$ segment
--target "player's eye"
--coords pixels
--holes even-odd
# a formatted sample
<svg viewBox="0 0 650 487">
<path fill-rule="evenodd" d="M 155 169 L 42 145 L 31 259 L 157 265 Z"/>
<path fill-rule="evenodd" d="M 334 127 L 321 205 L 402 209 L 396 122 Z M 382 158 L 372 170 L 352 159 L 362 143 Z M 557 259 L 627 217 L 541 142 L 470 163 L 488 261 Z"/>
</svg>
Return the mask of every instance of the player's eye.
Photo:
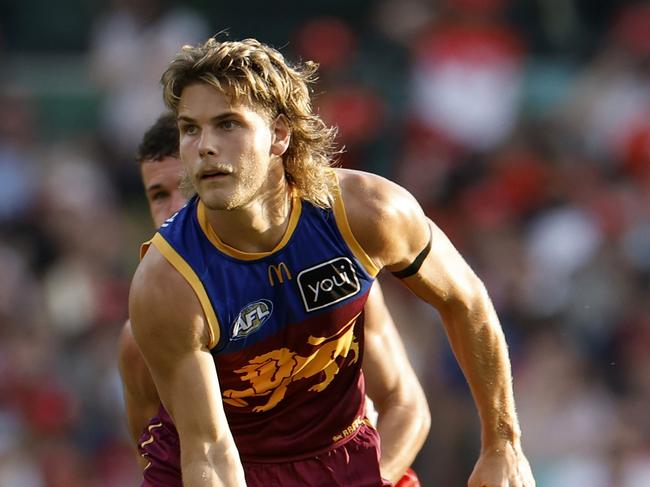
<svg viewBox="0 0 650 487">
<path fill-rule="evenodd" d="M 231 119 L 227 119 L 220 122 L 219 125 L 222 129 L 227 130 L 232 130 L 241 125 L 236 121 Z"/>
<path fill-rule="evenodd" d="M 160 201 L 165 199 L 169 197 L 169 193 L 165 191 L 159 191 L 150 195 L 150 196 L 151 201 Z"/>
<path fill-rule="evenodd" d="M 193 135 L 197 133 L 198 129 L 195 125 L 187 124 L 181 124 L 179 127 L 179 131 L 183 134 L 189 135 Z"/>
</svg>

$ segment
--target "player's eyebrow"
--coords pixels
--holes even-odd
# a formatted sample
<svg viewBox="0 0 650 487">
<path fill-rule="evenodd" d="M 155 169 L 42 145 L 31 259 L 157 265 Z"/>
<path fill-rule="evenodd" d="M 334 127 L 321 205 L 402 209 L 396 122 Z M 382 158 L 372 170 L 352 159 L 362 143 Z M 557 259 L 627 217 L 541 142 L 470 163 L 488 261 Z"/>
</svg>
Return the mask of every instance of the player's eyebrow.
<svg viewBox="0 0 650 487">
<path fill-rule="evenodd" d="M 154 190 L 162 189 L 162 184 L 158 183 L 156 183 L 151 185 L 146 188 L 146 192 L 150 192 Z"/>
<path fill-rule="evenodd" d="M 241 114 L 235 111 L 227 111 L 220 114 L 210 118 L 210 122 L 216 122 L 232 117 L 241 117 Z M 177 116 L 177 122 L 196 123 L 196 120 L 191 117 L 183 115 Z"/>
</svg>

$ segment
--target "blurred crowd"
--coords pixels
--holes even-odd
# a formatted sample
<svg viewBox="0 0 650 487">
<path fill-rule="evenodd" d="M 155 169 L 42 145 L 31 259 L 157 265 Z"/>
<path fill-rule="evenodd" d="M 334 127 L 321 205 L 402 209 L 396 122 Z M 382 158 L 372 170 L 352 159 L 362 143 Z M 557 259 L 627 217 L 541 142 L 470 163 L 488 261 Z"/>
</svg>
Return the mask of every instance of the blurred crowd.
<svg viewBox="0 0 650 487">
<path fill-rule="evenodd" d="M 137 263 L 138 245 L 153 233 L 133 156 L 140 137 L 163 109 L 158 79 L 166 63 L 183 43 L 197 43 L 220 31 L 223 38 L 256 37 L 281 49 L 291 59 L 316 59 L 321 67 L 315 102 L 325 120 L 339 126 L 340 165 L 383 174 L 408 188 L 483 279 L 497 309 L 509 343 L 524 446 L 540 487 L 637 487 L 650 484 L 650 22 L 650 1 L 383 0 L 352 2 L 288 2 L 280 14 L 253 0 L 222 17 L 204 1 L 176 3 L 159 0 L 102 1 L 78 26 L 78 41 L 58 44 L 56 36 L 27 44 L 12 21 L 27 23 L 18 4 L 3 6 L 4 20 L 0 20 L 0 93 L 0 487 L 105 487 L 138 485 L 139 474 L 127 436 L 116 359 L 116 339 L 127 314 L 128 283 Z M 424 486 L 464 486 L 479 450 L 479 426 L 469 391 L 451 353 L 436 312 L 415 299 L 389 276 L 381 276 L 387 299 L 432 409 L 432 431 L 415 464 Z"/>
</svg>

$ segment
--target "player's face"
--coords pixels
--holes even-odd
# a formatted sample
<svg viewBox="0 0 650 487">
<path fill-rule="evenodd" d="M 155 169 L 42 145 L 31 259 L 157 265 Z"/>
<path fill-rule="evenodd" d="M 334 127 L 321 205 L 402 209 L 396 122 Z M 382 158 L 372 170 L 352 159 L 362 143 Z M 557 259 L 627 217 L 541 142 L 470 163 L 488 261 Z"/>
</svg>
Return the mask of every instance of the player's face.
<svg viewBox="0 0 650 487">
<path fill-rule="evenodd" d="M 230 210 L 244 208 L 268 191 L 270 171 L 283 171 L 281 158 L 273 155 L 272 150 L 274 132 L 268 119 L 264 114 L 245 104 L 236 104 L 228 97 L 209 85 L 200 83 L 190 85 L 182 90 L 178 110 L 180 141 L 180 155 L 188 177 L 205 205 L 212 210 Z"/>
<path fill-rule="evenodd" d="M 186 200 L 181 193 L 179 186 L 183 173 L 182 164 L 178 158 L 168 156 L 159 161 L 147 160 L 143 161 L 141 165 L 141 174 L 144 187 L 152 218 L 156 227 L 158 227 L 168 218 L 185 204 Z"/>
</svg>

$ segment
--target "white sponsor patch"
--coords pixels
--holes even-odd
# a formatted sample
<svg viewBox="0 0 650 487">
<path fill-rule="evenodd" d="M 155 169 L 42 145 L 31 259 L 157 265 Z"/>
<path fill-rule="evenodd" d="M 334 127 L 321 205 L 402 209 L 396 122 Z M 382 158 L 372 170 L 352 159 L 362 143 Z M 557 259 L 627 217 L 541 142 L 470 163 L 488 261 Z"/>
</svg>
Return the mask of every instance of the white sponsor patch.
<svg viewBox="0 0 650 487">
<path fill-rule="evenodd" d="M 358 293 L 361 287 L 354 267 L 351 261 L 345 257 L 339 257 L 301 271 L 298 275 L 297 279 L 302 298 L 306 311 L 312 311 L 332 305 Z"/>
</svg>

